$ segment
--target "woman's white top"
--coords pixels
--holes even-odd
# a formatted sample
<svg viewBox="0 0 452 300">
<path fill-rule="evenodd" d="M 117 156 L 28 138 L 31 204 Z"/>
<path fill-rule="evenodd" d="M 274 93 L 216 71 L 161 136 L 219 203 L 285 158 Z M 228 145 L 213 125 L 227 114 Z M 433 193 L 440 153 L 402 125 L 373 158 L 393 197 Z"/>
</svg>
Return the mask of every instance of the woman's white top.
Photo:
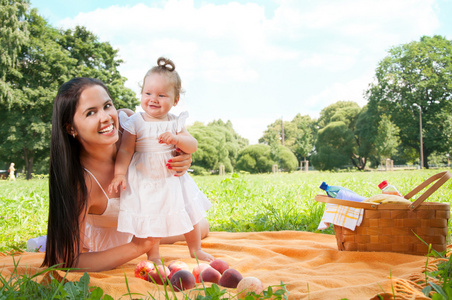
<svg viewBox="0 0 452 300">
<path fill-rule="evenodd" d="M 93 178 L 96 182 L 106 197 L 107 199 L 107 206 L 104 212 L 100 215 L 92 214 L 87 214 L 86 219 L 84 243 L 84 247 L 92 251 L 101 251 L 105 250 L 128 243 L 131 241 L 133 235 L 128 233 L 120 232 L 117 229 L 120 200 L 119 198 L 109 198 L 97 179 L 89 170 L 85 169 Z"/>
</svg>

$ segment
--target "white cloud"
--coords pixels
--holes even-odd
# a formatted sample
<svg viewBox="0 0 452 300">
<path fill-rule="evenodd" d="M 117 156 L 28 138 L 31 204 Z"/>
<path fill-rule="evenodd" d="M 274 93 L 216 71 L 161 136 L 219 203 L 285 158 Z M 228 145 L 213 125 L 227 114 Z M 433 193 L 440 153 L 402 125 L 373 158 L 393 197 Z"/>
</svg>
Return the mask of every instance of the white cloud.
<svg viewBox="0 0 452 300">
<path fill-rule="evenodd" d="M 248 139 L 250 145 L 258 143 L 258 139 L 262 137 L 265 130 L 267 130 L 267 126 L 274 122 L 275 120 L 274 118 L 262 117 L 264 118 L 258 117 L 252 117 L 248 118 L 235 118 L 229 119 L 233 125 L 234 130 L 241 136 Z"/>
<path fill-rule="evenodd" d="M 284 115 L 289 109 L 293 116 L 298 113 L 309 114 L 314 118 L 326 106 L 340 100 L 357 101 L 361 106 L 366 103 L 362 95 L 371 81 L 378 62 L 385 57 L 390 47 L 419 39 L 423 35 L 433 35 L 440 24 L 433 8 L 436 3 L 432 0 L 342 0 L 338 1 L 320 0 L 312 1 L 280 0 L 276 2 L 274 11 L 269 11 L 266 2 L 248 3 L 229 2 L 224 4 L 202 1 L 195 5 L 194 0 L 169 0 L 131 6 L 114 6 L 85 13 L 81 13 L 74 18 L 61 21 L 57 26 L 67 28 L 76 25 L 83 25 L 119 50 L 119 55 L 125 62 L 120 68 L 121 74 L 129 79 L 126 85 L 136 91 L 146 71 L 155 64 L 158 57 L 162 55 L 173 59 L 187 91 L 187 102 L 198 111 L 189 114 L 204 122 L 236 115 L 240 111 L 240 118 L 230 118 L 237 132 L 256 143 L 268 124 L 277 119 L 266 117 L 270 106 L 274 115 Z M 307 100 L 301 108 L 296 96 L 302 94 Z M 249 113 L 249 118 L 242 118 L 243 112 Z M 314 74 L 309 78 L 301 77 L 306 74 Z M 273 105 L 281 100 L 284 105 Z"/>
<path fill-rule="evenodd" d="M 316 109 L 314 115 L 310 114 L 312 117 L 316 118 L 319 116 L 320 110 L 334 103 L 338 101 L 353 101 L 357 103 L 362 107 L 367 103 L 367 101 L 364 96 L 365 91 L 367 90 L 370 83 L 372 82 L 374 73 L 373 70 L 369 70 L 365 73 L 364 73 L 359 77 L 353 79 L 346 82 L 334 82 L 324 89 L 319 93 L 314 95 L 307 100 L 307 106 L 313 108 L 318 108 L 321 104 L 321 109 Z"/>
<path fill-rule="evenodd" d="M 347 70 L 351 68 L 356 62 L 355 56 L 348 55 L 344 55 L 330 54 L 324 53 L 326 54 L 313 54 L 312 56 L 301 61 L 299 65 L 303 68 L 313 68 L 311 67 L 317 68 L 319 67 L 331 72 L 335 72 Z"/>
</svg>

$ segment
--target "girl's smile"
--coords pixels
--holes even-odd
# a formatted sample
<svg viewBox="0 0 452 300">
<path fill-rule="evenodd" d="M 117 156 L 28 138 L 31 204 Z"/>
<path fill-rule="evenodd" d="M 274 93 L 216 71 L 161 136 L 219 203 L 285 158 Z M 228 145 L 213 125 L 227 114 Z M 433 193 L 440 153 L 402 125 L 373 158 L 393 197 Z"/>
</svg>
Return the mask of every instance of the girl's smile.
<svg viewBox="0 0 452 300">
<path fill-rule="evenodd" d="M 146 77 L 142 91 L 141 104 L 142 109 L 145 111 L 144 119 L 147 121 L 158 121 L 167 120 L 167 115 L 171 108 L 177 104 L 179 99 L 175 97 L 175 91 L 172 82 L 164 75 L 156 73 L 153 73 Z"/>
</svg>

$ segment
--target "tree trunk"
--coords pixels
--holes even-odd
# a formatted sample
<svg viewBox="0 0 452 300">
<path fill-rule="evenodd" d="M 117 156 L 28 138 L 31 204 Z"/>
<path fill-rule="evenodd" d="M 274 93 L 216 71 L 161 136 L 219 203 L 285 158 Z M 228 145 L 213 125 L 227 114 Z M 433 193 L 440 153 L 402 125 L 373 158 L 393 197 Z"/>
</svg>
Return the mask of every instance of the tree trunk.
<svg viewBox="0 0 452 300">
<path fill-rule="evenodd" d="M 34 157 L 30 152 L 28 149 L 24 149 L 25 171 L 26 169 L 26 179 L 28 180 L 32 178 L 33 167 Z"/>
</svg>

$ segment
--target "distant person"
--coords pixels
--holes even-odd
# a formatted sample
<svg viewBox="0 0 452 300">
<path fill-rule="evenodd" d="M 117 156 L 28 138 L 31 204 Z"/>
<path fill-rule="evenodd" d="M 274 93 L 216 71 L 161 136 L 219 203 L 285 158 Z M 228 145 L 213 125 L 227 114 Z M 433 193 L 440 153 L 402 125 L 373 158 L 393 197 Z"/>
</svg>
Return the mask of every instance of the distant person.
<svg viewBox="0 0 452 300">
<path fill-rule="evenodd" d="M 172 61 L 168 59 L 160 57 L 154 67 L 147 72 L 144 78 L 141 93 L 141 106 L 144 112 L 135 114 L 129 118 L 121 111 L 119 115 L 121 125 L 124 129 L 123 139 L 116 159 L 115 170 L 115 176 L 109 187 L 109 193 L 117 193 L 120 186 L 122 190 L 120 198 L 120 210 L 118 220 L 118 231 L 133 234 L 137 237 L 143 238 L 152 237 L 158 238 L 184 234 L 191 256 L 206 261 L 212 261 L 214 257 L 201 249 L 201 222 L 205 217 L 211 203 L 188 174 L 181 176 L 174 176 L 175 172 L 167 167 L 167 162 L 173 159 L 176 147 L 187 153 L 194 153 L 197 149 L 197 141 L 188 132 L 185 127 L 185 122 L 188 116 L 187 111 L 177 116 L 169 113 L 172 107 L 178 104 L 181 91 L 181 80 Z M 148 255 L 148 260 L 161 264 L 158 241 Z"/>
<path fill-rule="evenodd" d="M 122 135 L 113 101 L 104 83 L 99 80 L 90 78 L 74 78 L 61 86 L 54 101 L 52 120 L 51 144 L 49 168 L 49 214 L 45 257 L 42 265 L 47 267 L 59 264 L 63 267 L 80 268 L 80 271 L 100 271 L 112 269 L 150 251 L 157 240 L 152 238 L 144 239 L 117 231 L 117 224 L 119 209 L 119 193 L 113 193 L 110 198 L 105 191 L 114 176 L 115 161 Z M 191 163 L 191 155 L 182 154 L 173 158 L 167 165 L 179 175 L 183 175 Z M 207 236 L 209 227 L 206 219 L 201 221 L 202 237 Z M 163 243 L 170 243 L 184 239 L 183 235 L 160 240 Z"/>
<path fill-rule="evenodd" d="M 9 176 L 9 181 L 15 181 L 16 179 L 15 175 L 15 171 L 16 169 L 14 168 L 15 164 L 13 163 L 11 163 L 9 169 L 8 168 Z"/>
</svg>

